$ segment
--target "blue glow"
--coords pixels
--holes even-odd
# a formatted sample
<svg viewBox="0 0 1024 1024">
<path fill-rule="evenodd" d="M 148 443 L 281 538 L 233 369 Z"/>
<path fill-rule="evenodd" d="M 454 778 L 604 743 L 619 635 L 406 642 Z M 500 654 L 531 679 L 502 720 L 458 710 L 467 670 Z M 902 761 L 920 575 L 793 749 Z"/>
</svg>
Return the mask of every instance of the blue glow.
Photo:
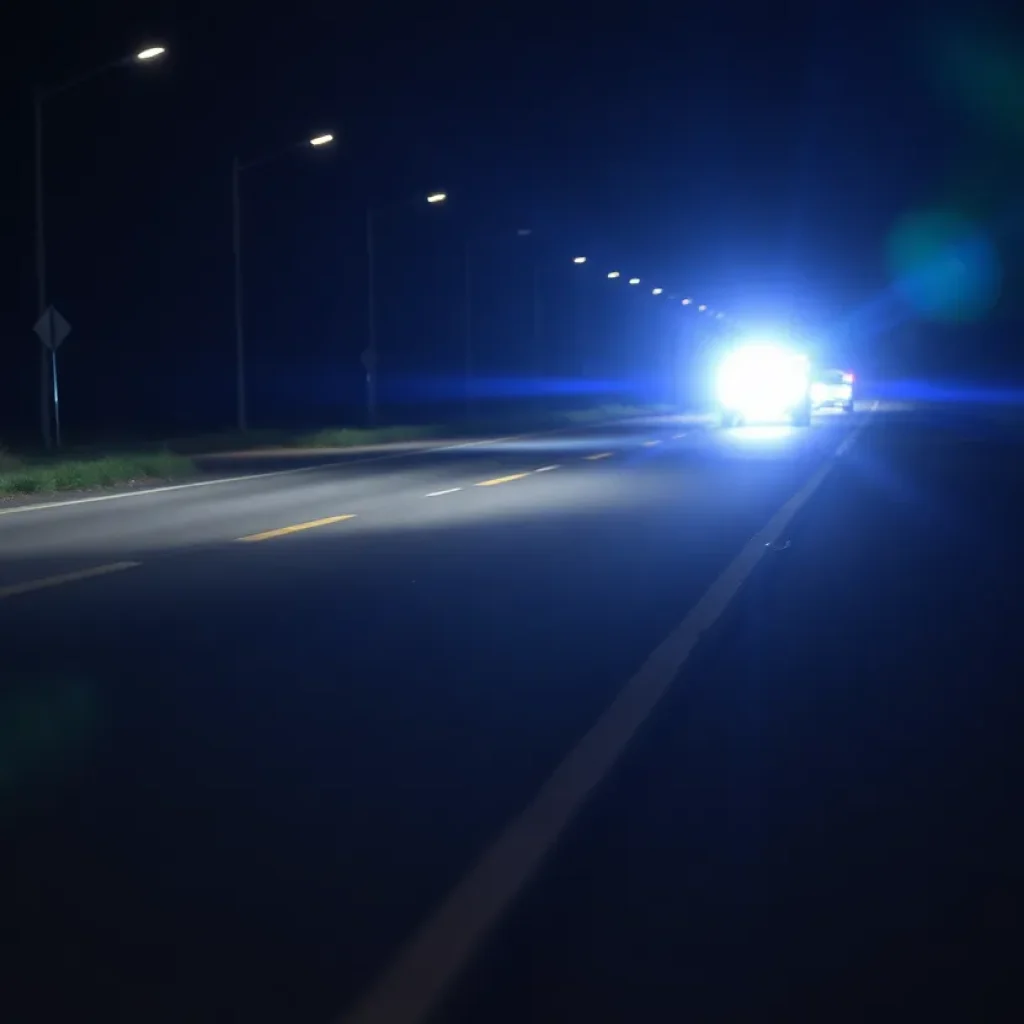
<svg viewBox="0 0 1024 1024">
<path fill-rule="evenodd" d="M 951 210 L 934 210 L 909 215 L 893 229 L 889 246 L 889 264 L 897 290 L 914 309 L 930 319 L 958 322 L 977 320 L 995 305 L 1001 289 L 1002 269 L 998 255 L 991 239 L 962 216 Z"/>
<path fill-rule="evenodd" d="M 471 395 L 478 399 L 497 399 L 543 397 L 561 395 L 570 396 L 599 395 L 620 392 L 624 389 L 623 381 L 614 379 L 586 379 L 574 377 L 540 377 L 483 376 L 472 379 Z M 466 379 L 459 375 L 442 376 L 409 375 L 388 378 L 386 382 L 387 397 L 396 401 L 444 401 L 463 398 L 466 394 Z"/>
<path fill-rule="evenodd" d="M 942 402 L 979 405 L 1000 406 L 1024 404 L 1024 388 L 995 388 L 978 385 L 952 385 L 933 381 L 909 379 L 872 384 L 871 391 L 880 398 L 893 401 L 912 402 Z"/>
</svg>

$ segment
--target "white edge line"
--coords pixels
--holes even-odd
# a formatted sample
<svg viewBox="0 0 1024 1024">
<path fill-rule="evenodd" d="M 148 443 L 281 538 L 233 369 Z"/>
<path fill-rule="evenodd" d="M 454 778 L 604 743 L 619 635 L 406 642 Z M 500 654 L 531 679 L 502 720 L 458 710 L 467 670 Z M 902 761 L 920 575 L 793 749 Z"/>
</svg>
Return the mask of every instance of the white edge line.
<svg viewBox="0 0 1024 1024">
<path fill-rule="evenodd" d="M 552 465 L 544 466 L 539 468 L 535 470 L 536 473 L 540 473 L 552 471 L 560 468 L 558 464 L 554 464 Z"/>
<path fill-rule="evenodd" d="M 326 470 L 343 466 L 412 457 L 437 452 L 491 444 L 497 444 L 521 439 L 575 431 L 581 431 L 635 420 L 635 416 L 620 420 L 611 420 L 596 424 L 572 425 L 547 430 L 500 437 L 486 438 L 449 445 L 417 449 L 412 451 L 392 452 L 380 455 L 285 469 L 147 488 L 114 494 L 108 494 L 7 508 L 0 508 L 0 516 L 4 516 L 93 503 L 138 497 L 175 491 Z M 208 453 L 208 457 L 213 457 L 217 453 Z"/>
<path fill-rule="evenodd" d="M 471 959 L 479 942 L 495 925 L 540 866 L 592 791 L 607 775 L 671 685 L 705 633 L 720 618 L 763 557 L 818 488 L 864 428 L 862 424 L 745 546 L 669 636 L 658 646 L 589 731 L 568 754 L 526 808 L 515 817 L 391 963 L 353 1010 L 339 1020 L 344 1024 L 420 1024 Z"/>
<path fill-rule="evenodd" d="M 108 563 L 83 569 L 35 579 L 0 587 L 0 599 L 5 599 L 59 586 L 74 582 L 83 581 L 141 566 L 141 562 L 133 561 L 121 561 L 123 562 Z"/>
<path fill-rule="evenodd" d="M 428 497 L 436 497 L 454 493 L 462 490 L 462 487 L 454 487 L 448 489 L 430 492 L 424 496 Z"/>
</svg>

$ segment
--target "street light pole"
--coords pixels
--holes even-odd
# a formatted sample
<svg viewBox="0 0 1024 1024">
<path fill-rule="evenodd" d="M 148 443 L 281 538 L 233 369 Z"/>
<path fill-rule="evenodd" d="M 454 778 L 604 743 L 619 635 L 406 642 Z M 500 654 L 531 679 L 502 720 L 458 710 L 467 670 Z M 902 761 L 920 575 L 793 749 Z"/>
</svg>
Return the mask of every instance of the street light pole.
<svg viewBox="0 0 1024 1024">
<path fill-rule="evenodd" d="M 368 426 L 375 426 L 377 418 L 377 369 L 378 357 L 375 284 L 376 270 L 375 220 L 378 209 L 368 204 L 365 215 L 365 241 L 367 272 L 367 348 L 364 353 L 364 366 L 366 370 L 366 416 Z M 447 194 L 443 192 L 435 192 L 427 195 L 424 200 L 431 205 L 446 202 Z M 406 205 L 410 200 L 385 205 L 385 210 Z"/>
<path fill-rule="evenodd" d="M 239 431 L 248 430 L 246 369 L 244 327 L 244 304 L 242 254 L 241 176 L 243 171 L 273 162 L 304 145 L 320 147 L 333 142 L 334 136 L 329 133 L 324 133 L 253 159 L 242 162 L 237 155 L 233 157 L 231 181 L 233 273 L 236 395 L 236 424 Z"/>
<path fill-rule="evenodd" d="M 537 365 L 543 374 L 546 363 L 542 349 L 540 277 L 540 267 L 535 261 L 532 272 L 532 325 L 534 356 Z"/>
<path fill-rule="evenodd" d="M 232 230 L 234 273 L 234 316 L 236 359 L 236 422 L 238 431 L 245 431 L 247 427 L 243 301 L 243 287 L 241 243 L 240 163 L 236 155 L 233 160 L 232 169 Z"/>
<path fill-rule="evenodd" d="M 35 260 L 38 314 L 41 318 L 47 309 L 48 296 L 46 264 L 44 201 L 43 114 L 43 102 L 48 97 L 67 92 L 114 69 L 136 63 L 147 63 L 164 55 L 166 51 L 163 46 L 150 46 L 130 56 L 107 62 L 61 84 L 45 89 L 37 85 L 33 90 L 34 150 L 34 178 Z M 45 347 L 41 347 L 40 378 L 40 424 L 45 446 L 48 450 L 52 445 L 50 396 L 52 384 L 54 391 L 54 415 L 59 415 L 56 406 L 56 387 L 55 364 L 51 369 L 51 359 L 47 354 Z"/>
<path fill-rule="evenodd" d="M 464 345 L 464 381 L 466 412 L 467 418 L 472 418 L 474 406 L 474 363 L 473 308 L 472 242 L 467 238 L 464 250 L 464 312 L 465 322 Z"/>
<path fill-rule="evenodd" d="M 365 236 L 367 267 L 367 348 L 364 362 L 366 373 L 366 414 L 367 424 L 370 428 L 376 425 L 377 409 L 377 388 L 376 371 L 377 349 L 376 312 L 375 287 L 375 245 L 374 212 L 372 207 L 367 207 L 365 221 Z"/>
<path fill-rule="evenodd" d="M 37 86 L 33 92 L 34 108 L 34 176 L 35 198 L 35 255 L 38 315 L 42 317 L 47 307 L 46 257 L 45 248 L 44 192 L 43 151 L 43 91 Z M 52 445 L 49 396 L 50 386 L 50 363 L 45 346 L 40 345 L 40 424 L 45 446 L 49 450 Z"/>
</svg>

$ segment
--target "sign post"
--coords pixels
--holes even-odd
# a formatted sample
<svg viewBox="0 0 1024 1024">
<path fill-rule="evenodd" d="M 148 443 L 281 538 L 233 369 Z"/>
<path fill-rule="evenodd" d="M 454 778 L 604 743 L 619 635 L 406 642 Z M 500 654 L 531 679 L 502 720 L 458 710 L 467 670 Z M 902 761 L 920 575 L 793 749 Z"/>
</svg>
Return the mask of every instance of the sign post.
<svg viewBox="0 0 1024 1024">
<path fill-rule="evenodd" d="M 61 436 L 58 380 L 56 354 L 57 350 L 71 331 L 71 327 L 61 314 L 52 305 L 47 308 L 34 326 L 34 330 L 45 349 L 49 350 L 52 381 L 52 388 L 54 412 L 55 443 L 58 449 L 61 445 Z"/>
</svg>

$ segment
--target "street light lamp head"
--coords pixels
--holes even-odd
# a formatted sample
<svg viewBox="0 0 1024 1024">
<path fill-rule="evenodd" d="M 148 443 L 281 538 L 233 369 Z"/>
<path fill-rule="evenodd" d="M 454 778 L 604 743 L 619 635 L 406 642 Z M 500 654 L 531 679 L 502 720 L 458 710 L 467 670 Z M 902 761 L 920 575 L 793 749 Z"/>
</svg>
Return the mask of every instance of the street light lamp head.
<svg viewBox="0 0 1024 1024">
<path fill-rule="evenodd" d="M 313 137 L 309 139 L 309 144 L 314 147 L 317 147 L 331 143 L 334 139 L 333 135 L 329 133 L 325 133 Z"/>
<path fill-rule="evenodd" d="M 655 287 L 652 291 L 653 296 L 654 295 L 658 295 L 662 294 L 663 290 L 663 289 L 659 287 Z"/>
<path fill-rule="evenodd" d="M 447 194 L 443 192 L 431 193 L 426 197 L 426 201 L 431 204 L 443 202 L 447 199 Z"/>
<path fill-rule="evenodd" d="M 135 59 L 140 62 L 145 62 L 159 57 L 166 53 L 166 48 L 161 46 L 153 46 L 141 50 L 135 54 Z"/>
<path fill-rule="evenodd" d="M 633 285 L 637 285 L 640 283 L 640 279 L 635 277 L 630 279 L 629 280 L 629 284 Z"/>
<path fill-rule="evenodd" d="M 612 271 L 607 274 L 608 279 L 614 279 L 620 277 L 620 272 L 616 271 Z"/>
<path fill-rule="evenodd" d="M 698 311 L 703 312 L 707 311 L 707 305 L 705 304 L 700 304 L 698 307 Z"/>
<path fill-rule="evenodd" d="M 584 264 L 588 259 L 584 256 L 577 256 L 572 259 L 575 264 Z"/>
<path fill-rule="evenodd" d="M 681 304 L 685 306 L 689 305 L 692 303 L 692 299 L 688 298 L 684 298 L 681 300 Z"/>
</svg>

